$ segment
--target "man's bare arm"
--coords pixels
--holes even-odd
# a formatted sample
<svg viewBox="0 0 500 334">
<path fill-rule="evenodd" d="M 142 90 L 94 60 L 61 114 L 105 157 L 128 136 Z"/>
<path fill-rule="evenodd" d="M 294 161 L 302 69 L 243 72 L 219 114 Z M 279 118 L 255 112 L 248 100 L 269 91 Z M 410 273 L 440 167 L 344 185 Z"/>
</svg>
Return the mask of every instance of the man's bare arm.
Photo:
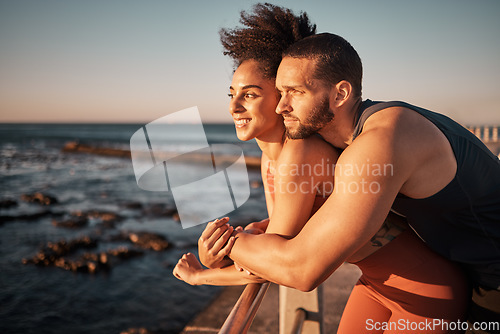
<svg viewBox="0 0 500 334">
<path fill-rule="evenodd" d="M 335 173 L 335 191 L 322 207 L 308 222 L 296 237 L 289 239 L 275 235 L 261 235 L 257 236 L 239 235 L 229 255 L 232 259 L 259 276 L 274 282 L 306 291 L 314 288 L 322 282 L 352 254 L 368 241 L 378 230 L 386 217 L 397 194 L 409 176 L 413 167 L 407 164 L 417 159 L 405 159 L 405 154 L 392 135 L 383 128 L 367 131 L 341 154 Z M 381 173 L 377 167 L 387 167 Z"/>
</svg>

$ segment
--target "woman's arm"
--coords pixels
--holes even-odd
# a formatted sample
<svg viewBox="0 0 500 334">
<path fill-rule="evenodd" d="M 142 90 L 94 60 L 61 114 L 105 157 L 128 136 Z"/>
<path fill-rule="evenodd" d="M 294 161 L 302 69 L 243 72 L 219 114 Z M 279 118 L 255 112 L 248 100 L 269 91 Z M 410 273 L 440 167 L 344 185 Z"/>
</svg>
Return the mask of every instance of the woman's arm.
<svg viewBox="0 0 500 334">
<path fill-rule="evenodd" d="M 234 240 L 231 236 L 234 230 L 228 223 L 227 217 L 208 223 L 198 241 L 198 249 L 200 260 L 206 267 L 214 269 L 225 267 L 233 263 L 227 256 Z M 267 210 L 271 213 L 273 206 L 273 202 L 267 181 L 267 172 L 269 165 L 274 163 L 267 155 L 263 153 L 261 159 L 261 173 L 265 194 Z M 255 222 L 250 224 L 244 229 L 252 233 L 264 233 L 267 228 L 269 220 L 265 219 L 260 222 Z"/>
<path fill-rule="evenodd" d="M 337 161 L 339 154 L 337 150 L 318 137 L 312 137 L 302 140 L 292 140 L 286 141 L 274 169 L 274 206 L 266 233 L 273 233 L 288 237 L 293 237 L 299 233 L 312 214 L 317 195 L 323 195 L 328 196 L 333 189 L 333 167 Z"/>
<path fill-rule="evenodd" d="M 204 269 L 193 253 L 188 253 L 183 255 L 174 269 L 173 273 L 175 277 L 192 285 L 215 285 L 219 286 L 240 285 L 244 285 L 250 283 L 261 283 L 267 281 L 254 275 L 248 275 L 247 273 L 239 271 L 232 265 L 223 268 L 215 269 Z"/>
<path fill-rule="evenodd" d="M 298 234 L 311 215 L 316 195 L 322 192 L 320 187 L 326 183 L 333 189 L 333 167 L 338 157 L 338 151 L 319 138 L 313 137 L 308 139 L 290 141 L 285 144 L 277 162 L 270 161 L 263 153 L 261 169 L 268 209 L 272 214 L 266 233 L 278 234 L 287 237 L 292 237 Z M 220 262 L 223 256 L 227 255 L 234 243 L 234 239 L 225 240 L 222 236 L 227 233 L 227 229 L 219 229 L 219 223 L 209 223 L 200 240 L 199 247 L 200 257 L 203 263 L 214 270 L 207 271 L 201 268 L 191 269 L 185 263 L 179 262 L 177 273 L 184 272 L 183 279 L 192 284 L 231 285 L 247 284 L 254 275 L 249 275 L 231 266 L 216 270 L 211 259 L 215 259 Z M 267 175 L 269 164 L 274 164 L 273 168 L 274 180 L 274 187 L 269 185 Z M 214 248 L 215 244 L 220 245 Z"/>
</svg>

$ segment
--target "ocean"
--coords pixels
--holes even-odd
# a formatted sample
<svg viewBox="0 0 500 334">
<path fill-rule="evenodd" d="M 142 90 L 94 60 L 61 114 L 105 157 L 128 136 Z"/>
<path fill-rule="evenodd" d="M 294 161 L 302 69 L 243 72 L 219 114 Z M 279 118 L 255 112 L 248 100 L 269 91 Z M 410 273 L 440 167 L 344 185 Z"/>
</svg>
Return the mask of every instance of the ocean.
<svg viewBox="0 0 500 334">
<path fill-rule="evenodd" d="M 202 286 L 191 286 L 173 277 L 172 270 L 180 256 L 187 252 L 197 253 L 196 242 L 205 225 L 183 229 L 175 216 L 175 204 L 170 193 L 144 191 L 137 186 L 130 157 L 111 156 L 62 151 L 67 142 L 75 142 L 89 146 L 128 150 L 130 136 L 144 124 L 0 124 L 0 333 L 120 333 L 139 328 L 145 328 L 156 333 L 178 333 L 188 321 L 206 306 L 220 291 L 220 287 Z M 266 218 L 266 213 L 263 189 L 260 185 L 260 172 L 251 169 L 249 175 L 252 186 L 249 200 L 242 206 L 228 215 L 234 226 Z M 246 155 L 259 156 L 259 150 L 254 141 L 244 143 L 237 140 L 233 124 L 204 124 L 208 142 L 239 145 Z M 133 235 L 145 235 L 168 242 L 169 247 L 154 249 L 131 241 Z M 171 148 L 174 152 L 176 147 L 190 145 L 191 127 L 183 124 L 173 136 L 176 141 Z M 54 245 L 67 251 L 51 258 L 55 250 Z M 90 245 L 84 246 L 76 241 L 86 239 L 93 240 Z M 115 250 L 122 250 L 121 256 L 113 256 Z M 136 251 L 124 254 L 123 249 Z M 44 197 L 35 197 L 40 192 Z M 67 245 L 79 244 L 72 248 Z"/>
</svg>

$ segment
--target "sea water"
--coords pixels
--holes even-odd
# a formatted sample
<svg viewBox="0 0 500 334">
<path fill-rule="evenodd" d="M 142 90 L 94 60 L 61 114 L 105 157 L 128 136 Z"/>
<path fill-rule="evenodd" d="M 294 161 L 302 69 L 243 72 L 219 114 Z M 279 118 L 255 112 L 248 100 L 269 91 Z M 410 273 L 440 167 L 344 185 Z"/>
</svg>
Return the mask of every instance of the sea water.
<svg viewBox="0 0 500 334">
<path fill-rule="evenodd" d="M 0 200 L 13 200 L 17 205 L 0 210 L 0 333 L 119 333 L 131 328 L 145 328 L 166 333 L 176 333 L 220 291 L 219 287 L 201 286 L 193 287 L 173 277 L 172 270 L 180 256 L 186 252 L 196 253 L 196 242 L 205 225 L 185 229 L 171 216 L 145 215 L 139 210 L 131 209 L 130 203 L 147 208 L 159 205 L 176 208 L 170 193 L 145 191 L 138 188 L 130 158 L 125 158 L 78 153 L 66 153 L 61 150 L 67 142 L 74 141 L 91 146 L 129 149 L 129 140 L 133 133 L 140 128 L 141 124 L 0 124 Z M 74 239 L 88 234 L 99 237 L 98 252 L 121 246 L 108 237 L 123 231 L 150 231 L 164 236 L 175 246 L 165 251 L 158 252 L 146 250 L 142 256 L 116 263 L 109 271 L 92 274 L 67 271 L 53 266 L 43 267 L 23 263 L 23 259 L 32 258 L 46 243 Z M 56 227 L 51 223 L 58 218 L 50 214 L 34 219 L 21 218 L 47 209 L 64 217 L 73 212 L 94 210 L 117 213 L 124 218 L 113 227 L 102 228 L 97 221 L 90 220 L 87 226 L 75 229 Z M 265 206 L 262 188 L 253 187 L 249 201 L 229 215 L 234 225 L 265 218 Z M 246 155 L 259 155 L 255 142 L 243 143 L 237 140 L 233 125 L 204 125 L 209 143 L 228 143 L 241 146 Z M 56 197 L 57 203 L 46 207 L 21 200 L 22 195 L 36 193 L 36 191 Z M 190 126 L 184 125 L 171 134 L 175 142 L 171 149 L 190 145 Z M 250 171 L 250 180 L 255 183 L 261 179 L 258 171 Z"/>
</svg>

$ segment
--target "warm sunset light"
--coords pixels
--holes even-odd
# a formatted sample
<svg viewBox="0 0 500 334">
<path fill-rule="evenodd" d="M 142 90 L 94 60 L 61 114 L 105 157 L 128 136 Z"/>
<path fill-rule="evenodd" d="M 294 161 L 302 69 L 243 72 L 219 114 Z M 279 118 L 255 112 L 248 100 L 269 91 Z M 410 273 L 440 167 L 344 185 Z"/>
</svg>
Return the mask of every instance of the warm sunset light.
<svg viewBox="0 0 500 334">
<path fill-rule="evenodd" d="M 218 32 L 219 28 L 237 25 L 239 10 L 250 8 L 252 1 L 187 1 L 94 1 L 76 2 L 19 0 L 0 3 L 0 122 L 146 122 L 172 112 L 197 105 L 205 122 L 229 122 L 226 97 L 232 70 L 231 62 L 222 55 Z M 500 77 L 499 1 L 468 2 L 464 1 L 360 1 L 341 3 L 312 0 L 308 2 L 298 1 L 279 1 L 275 4 L 286 6 L 297 12 L 306 11 L 318 27 L 318 32 L 328 31 L 346 37 L 358 51 L 364 63 L 364 98 L 379 100 L 402 100 L 444 113 L 465 124 L 500 123 L 500 114 L 497 103 L 497 88 Z"/>
</svg>

